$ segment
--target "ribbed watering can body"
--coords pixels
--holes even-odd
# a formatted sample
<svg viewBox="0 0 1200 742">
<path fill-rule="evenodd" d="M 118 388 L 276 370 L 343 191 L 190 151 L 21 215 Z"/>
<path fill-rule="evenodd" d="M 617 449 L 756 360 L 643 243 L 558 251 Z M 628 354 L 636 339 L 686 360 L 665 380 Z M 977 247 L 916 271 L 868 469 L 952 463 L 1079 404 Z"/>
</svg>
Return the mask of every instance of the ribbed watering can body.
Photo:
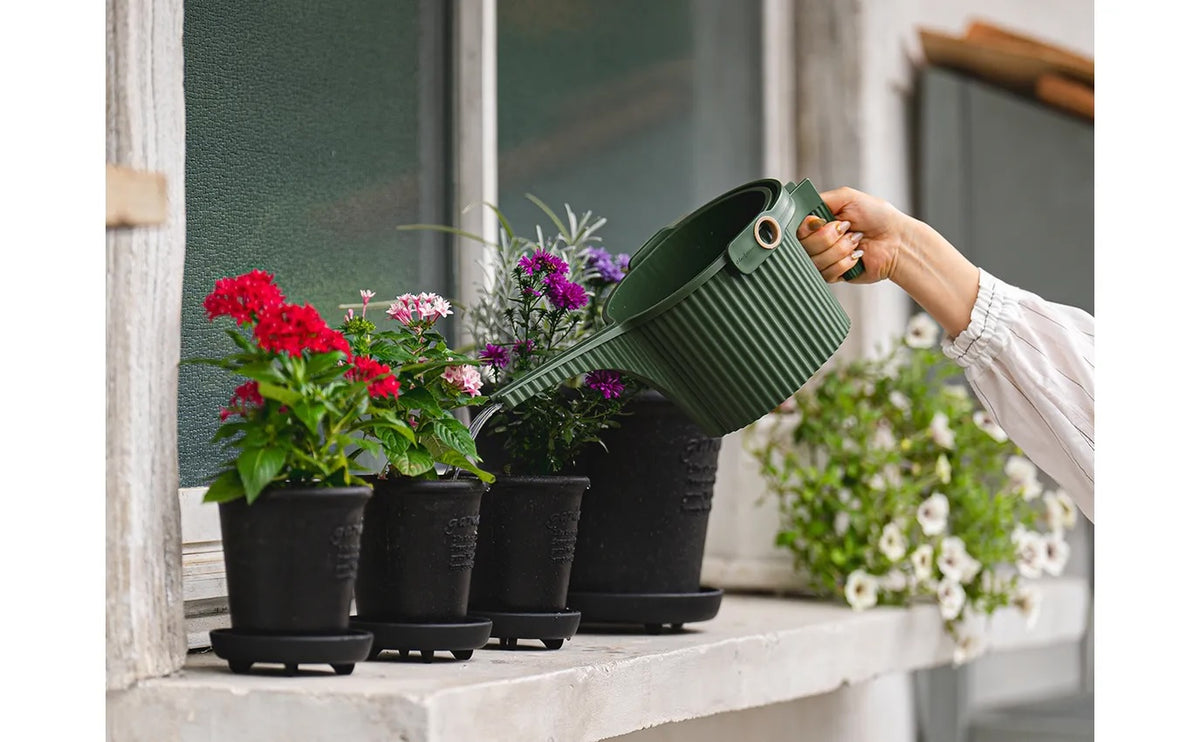
<svg viewBox="0 0 1200 742">
<path fill-rule="evenodd" d="M 580 373 L 607 368 L 636 376 L 671 399 L 710 436 L 720 436 L 737 430 L 767 414 L 800 388 L 833 354 L 849 334 L 850 321 L 795 236 L 803 217 L 814 213 L 829 221 L 834 217 L 808 180 L 796 185 L 766 178 L 731 190 L 657 233 L 631 258 L 629 271 L 608 299 L 603 311 L 610 325 L 491 395 L 510 408 Z M 859 264 L 847 277 L 862 271 Z"/>
</svg>

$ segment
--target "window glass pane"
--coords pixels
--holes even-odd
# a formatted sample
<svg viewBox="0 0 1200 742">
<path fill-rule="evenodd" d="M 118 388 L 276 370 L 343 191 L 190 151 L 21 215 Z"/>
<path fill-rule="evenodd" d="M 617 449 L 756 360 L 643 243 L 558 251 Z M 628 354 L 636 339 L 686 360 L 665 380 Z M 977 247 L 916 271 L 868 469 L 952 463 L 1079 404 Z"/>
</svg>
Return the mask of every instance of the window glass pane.
<svg viewBox="0 0 1200 742">
<path fill-rule="evenodd" d="M 358 300 L 358 288 L 374 289 L 381 300 L 409 290 L 449 293 L 449 253 L 443 236 L 396 231 L 396 225 L 418 221 L 445 222 L 445 5 L 433 0 L 360 0 L 354 3 L 284 0 L 188 0 L 184 28 L 187 135 L 186 177 L 187 241 L 182 319 L 182 357 L 222 354 L 230 347 L 223 328 L 208 323 L 200 304 L 217 278 L 259 267 L 274 273 L 289 299 L 311 302 L 332 325 L 340 321 L 339 304 Z M 179 420 L 180 477 L 182 486 L 204 485 L 219 463 L 220 450 L 208 442 L 236 382 L 218 370 L 186 365 L 180 371 Z"/>
<path fill-rule="evenodd" d="M 561 213 L 564 201 L 577 211 L 590 210 L 610 220 L 600 235 L 611 252 L 633 252 L 657 230 L 721 192 L 761 176 L 761 61 L 759 4 L 700 0 L 610 0 L 606 3 L 556 0 L 503 0 L 498 7 L 498 110 L 501 208 L 524 233 L 548 221 L 523 195 L 531 192 Z"/>
</svg>

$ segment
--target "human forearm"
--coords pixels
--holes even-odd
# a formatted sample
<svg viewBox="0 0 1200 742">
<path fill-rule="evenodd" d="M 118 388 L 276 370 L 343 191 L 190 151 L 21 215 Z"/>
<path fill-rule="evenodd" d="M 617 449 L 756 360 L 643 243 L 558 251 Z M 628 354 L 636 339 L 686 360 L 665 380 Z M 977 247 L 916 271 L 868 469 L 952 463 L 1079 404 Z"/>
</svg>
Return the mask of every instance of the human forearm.
<svg viewBox="0 0 1200 742">
<path fill-rule="evenodd" d="M 969 261 L 948 241 L 930 226 L 912 217 L 907 217 L 901 235 L 901 243 L 890 278 L 908 294 L 943 327 L 948 336 L 955 337 L 968 326 L 979 287 L 979 269 Z"/>
</svg>

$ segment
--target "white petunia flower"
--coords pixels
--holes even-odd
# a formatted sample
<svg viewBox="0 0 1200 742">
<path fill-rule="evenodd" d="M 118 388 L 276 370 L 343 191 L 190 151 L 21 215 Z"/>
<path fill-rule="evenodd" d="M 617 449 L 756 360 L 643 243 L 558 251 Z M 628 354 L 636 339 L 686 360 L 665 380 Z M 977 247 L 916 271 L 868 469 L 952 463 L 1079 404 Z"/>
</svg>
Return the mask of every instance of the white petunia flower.
<svg viewBox="0 0 1200 742">
<path fill-rule="evenodd" d="M 981 655 L 985 648 L 982 636 L 971 634 L 962 637 L 956 644 L 953 654 L 953 665 L 958 666 Z"/>
<path fill-rule="evenodd" d="M 1040 576 L 1044 565 L 1045 553 L 1042 536 L 1038 533 L 1033 531 L 1023 531 L 1018 535 L 1014 536 L 1017 548 L 1016 565 L 1020 574 L 1024 577 L 1032 579 Z"/>
<path fill-rule="evenodd" d="M 838 490 L 837 495 L 838 499 L 842 504 L 846 504 L 850 502 L 852 495 L 849 489 L 843 488 Z"/>
<path fill-rule="evenodd" d="M 948 458 L 943 454 L 939 454 L 938 458 L 935 465 L 935 473 L 941 483 L 947 484 L 951 481 L 952 471 Z"/>
<path fill-rule="evenodd" d="M 1006 462 L 1004 470 L 1009 481 L 1027 502 L 1042 494 L 1043 487 L 1038 478 L 1038 471 L 1032 462 L 1021 456 L 1010 456 Z"/>
<path fill-rule="evenodd" d="M 916 516 L 924 534 L 928 536 L 939 534 L 945 529 L 948 517 L 949 505 L 948 500 L 943 493 L 934 492 L 930 497 L 923 501 L 918 507 Z"/>
<path fill-rule="evenodd" d="M 889 402 L 895 407 L 903 411 L 908 411 L 911 407 L 911 402 L 908 397 L 898 390 L 892 390 L 888 396 Z"/>
<path fill-rule="evenodd" d="M 880 552 L 891 562 L 896 562 L 903 558 L 907 549 L 907 544 L 900 526 L 893 521 L 884 526 L 879 543 Z"/>
<path fill-rule="evenodd" d="M 896 448 L 897 442 L 891 427 L 886 421 L 881 421 L 876 427 L 869 444 L 873 450 L 891 451 Z"/>
<path fill-rule="evenodd" d="M 848 512 L 844 511 L 840 511 L 835 515 L 834 524 L 834 531 L 837 536 L 843 536 L 848 530 L 850 523 L 850 516 Z"/>
<path fill-rule="evenodd" d="M 932 440 L 942 448 L 951 449 L 955 448 L 955 432 L 950 428 L 948 418 L 944 412 L 936 412 L 930 424 L 929 429 Z"/>
<path fill-rule="evenodd" d="M 964 561 L 962 569 L 962 580 L 963 584 L 970 584 L 979 574 L 982 567 L 982 563 L 968 554 Z"/>
<path fill-rule="evenodd" d="M 914 576 L 917 581 L 922 582 L 928 580 L 932 577 L 932 570 L 934 562 L 932 545 L 928 544 L 922 544 L 916 548 L 910 558 L 914 566 Z"/>
<path fill-rule="evenodd" d="M 847 603 L 855 610 L 862 610 L 876 605 L 877 601 L 878 582 L 876 578 L 860 569 L 856 569 L 848 576 L 844 590 Z"/>
<path fill-rule="evenodd" d="M 969 566 L 969 562 L 973 560 L 967 552 L 963 542 L 960 537 L 951 536 L 943 539 L 937 560 L 937 564 L 940 571 L 944 576 L 958 582 L 966 582 L 964 575 Z"/>
<path fill-rule="evenodd" d="M 880 586 L 884 589 L 893 592 L 901 592 L 907 589 L 908 585 L 908 579 L 906 575 L 898 569 L 893 568 L 880 580 Z"/>
<path fill-rule="evenodd" d="M 1046 508 L 1046 518 L 1051 529 L 1057 533 L 1075 528 L 1077 520 L 1077 514 L 1074 502 L 1066 493 L 1060 490 L 1045 493 L 1043 497 Z"/>
<path fill-rule="evenodd" d="M 1026 619 L 1027 628 L 1033 628 L 1039 616 L 1042 597 L 1041 591 L 1033 586 L 1023 585 L 1018 588 L 1017 593 L 1014 597 L 1013 604 Z"/>
<path fill-rule="evenodd" d="M 884 491 L 887 487 L 887 483 L 882 474 L 877 472 L 868 479 L 867 484 L 870 489 L 878 491 Z"/>
<path fill-rule="evenodd" d="M 853 439 L 847 438 L 842 438 L 842 449 L 846 452 L 852 454 L 860 453 L 861 449 L 860 446 Z"/>
<path fill-rule="evenodd" d="M 1065 568 L 1070 552 L 1070 546 L 1060 534 L 1053 534 L 1042 538 L 1043 569 L 1049 574 L 1055 576 L 1060 576 Z"/>
<path fill-rule="evenodd" d="M 1008 435 L 991 416 L 990 414 L 984 411 L 976 411 L 973 416 L 973 420 L 977 426 L 991 437 L 998 442 L 1002 443 L 1008 441 Z"/>
<path fill-rule="evenodd" d="M 893 488 L 899 488 L 903 483 L 903 475 L 898 465 L 894 463 L 888 463 L 883 468 L 883 473 L 885 481 Z"/>
<path fill-rule="evenodd" d="M 942 618 L 947 621 L 953 620 L 959 616 L 965 604 L 966 594 L 961 584 L 957 580 L 947 577 L 940 581 L 937 587 L 937 598 Z"/>
<path fill-rule="evenodd" d="M 926 313 L 918 313 L 909 320 L 904 339 L 905 344 L 910 347 L 924 349 L 931 348 L 936 342 L 938 335 L 938 327 L 935 321 Z"/>
</svg>

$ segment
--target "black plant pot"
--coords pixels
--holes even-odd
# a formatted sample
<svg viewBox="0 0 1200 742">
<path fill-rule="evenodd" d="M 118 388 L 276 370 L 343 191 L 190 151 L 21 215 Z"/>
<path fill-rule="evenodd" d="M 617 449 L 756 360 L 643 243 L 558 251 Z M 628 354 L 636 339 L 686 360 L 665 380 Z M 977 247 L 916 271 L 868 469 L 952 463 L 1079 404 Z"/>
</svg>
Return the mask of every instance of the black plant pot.
<svg viewBox="0 0 1200 742">
<path fill-rule="evenodd" d="M 251 506 L 241 499 L 219 505 L 231 624 L 234 630 L 269 633 L 312 634 L 332 634 L 346 632 L 358 563 L 364 508 L 372 493 L 368 486 L 337 488 L 284 488 L 264 491 Z"/>
<path fill-rule="evenodd" d="M 587 477 L 547 475 L 543 476 L 500 476 L 482 498 L 476 566 L 471 579 L 470 605 L 471 609 L 538 612 L 560 611 L 565 607 L 575 547 L 581 500 L 588 485 Z"/>
<path fill-rule="evenodd" d="M 467 611 L 484 483 L 474 477 L 454 480 L 375 479 L 373 497 L 366 508 L 356 591 L 357 616 L 368 620 L 403 622 L 442 621 L 464 617 Z"/>
<path fill-rule="evenodd" d="M 230 613 L 231 628 L 210 631 L 214 652 L 227 661 L 232 671 L 244 674 L 257 662 L 282 663 L 289 674 L 295 674 L 300 663 L 330 664 L 338 674 L 347 674 L 369 654 L 373 638 L 369 632 L 349 629 L 349 613 L 358 561 L 364 507 L 372 493 L 368 486 L 336 488 L 281 488 L 264 491 L 251 506 L 244 499 L 221 503 L 219 508 Z"/>
<path fill-rule="evenodd" d="M 720 599 L 720 591 L 702 589 L 699 582 L 721 439 L 707 436 L 685 413 L 657 391 L 640 392 L 625 408 L 628 414 L 620 418 L 620 427 L 603 433 L 605 448 L 591 446 L 582 464 L 592 484 L 583 499 L 577 546 L 570 587 L 571 601 L 583 610 L 583 622 L 623 619 L 637 623 L 680 623 L 711 618 Z M 648 596 L 644 615 L 639 615 L 636 601 L 628 599 L 637 595 Z M 604 609 L 605 596 L 613 596 L 614 611 L 610 616 Z"/>
<path fill-rule="evenodd" d="M 568 608 L 566 603 L 582 496 L 588 485 L 587 477 L 565 475 L 499 476 L 482 500 L 477 560 L 471 583 L 470 610 L 493 621 L 492 636 L 499 638 L 502 647 L 515 648 L 519 639 L 539 639 L 548 649 L 557 649 L 577 631 L 581 614 Z"/>
</svg>

